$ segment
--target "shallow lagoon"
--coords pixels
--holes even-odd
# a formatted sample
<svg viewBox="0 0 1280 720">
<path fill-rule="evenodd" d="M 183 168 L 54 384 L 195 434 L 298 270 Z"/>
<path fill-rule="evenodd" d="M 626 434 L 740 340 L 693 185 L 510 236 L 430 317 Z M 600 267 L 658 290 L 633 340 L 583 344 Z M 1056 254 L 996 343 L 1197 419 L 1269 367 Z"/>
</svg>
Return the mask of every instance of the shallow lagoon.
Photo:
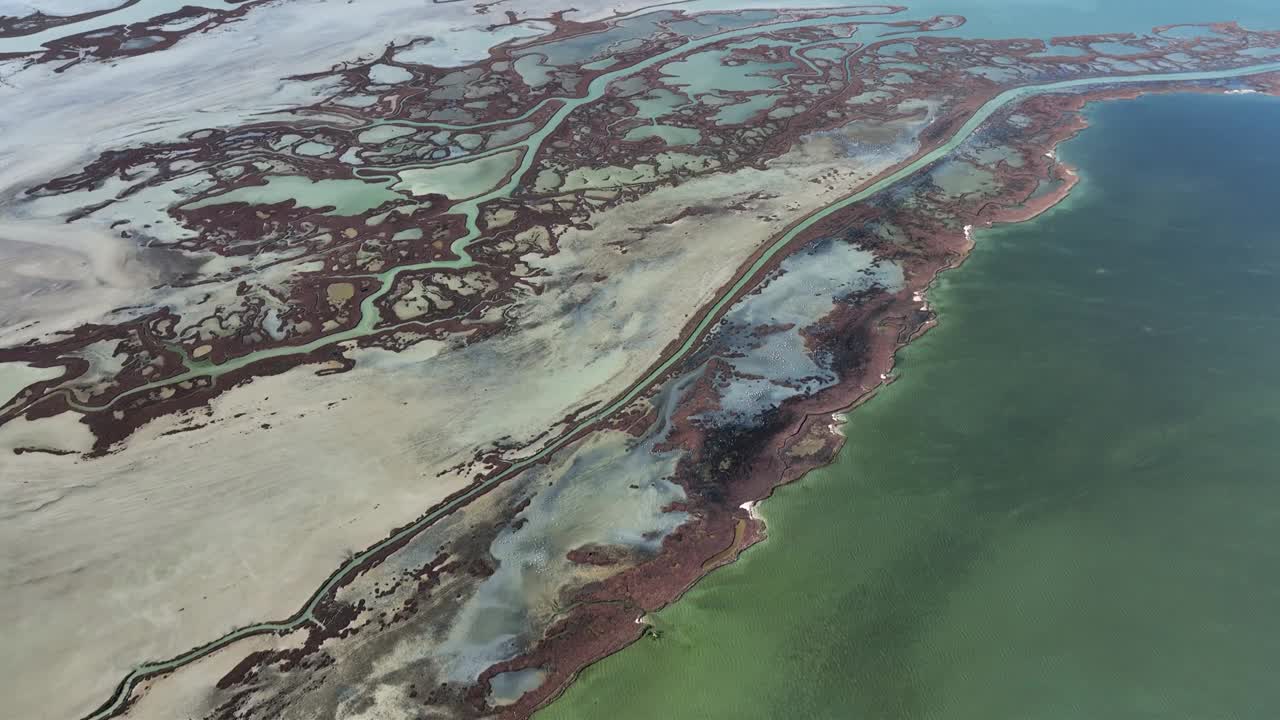
<svg viewBox="0 0 1280 720">
<path fill-rule="evenodd" d="M 1095 128 L 1062 148 L 1064 158 L 1081 166 L 1084 182 L 1067 202 L 1035 221 L 980 233 L 977 251 L 930 294 L 943 323 L 900 355 L 900 380 L 850 417 L 848 445 L 835 465 L 785 489 L 763 505 L 771 538 L 654 619 L 663 632 L 585 671 L 578 684 L 539 718 L 653 718 L 1017 718 L 1264 717 L 1280 700 L 1271 672 L 1279 649 L 1277 550 L 1280 391 L 1273 378 L 1280 352 L 1280 251 L 1272 230 L 1280 220 L 1272 192 L 1280 101 L 1257 97 L 1166 96 L 1092 107 Z"/>
<path fill-rule="evenodd" d="M 1270 28 L 1280 26 L 1280 5 L 1272 0 L 1221 0 L 1211 3 L 1200 0 L 1164 0 L 1158 3 L 1147 0 L 912 0 L 903 4 L 909 8 L 898 17 L 925 17 L 941 14 L 963 15 L 968 22 L 963 26 L 940 34 L 967 37 L 1001 38 L 1010 37 L 1049 37 L 1082 34 L 1124 32 L 1144 33 L 1158 25 L 1181 23 L 1200 23 L 1235 20 L 1247 27 Z M 679 5 L 691 11 L 739 7 L 812 7 L 808 2 L 780 2 L 776 0 L 702 0 Z"/>
</svg>

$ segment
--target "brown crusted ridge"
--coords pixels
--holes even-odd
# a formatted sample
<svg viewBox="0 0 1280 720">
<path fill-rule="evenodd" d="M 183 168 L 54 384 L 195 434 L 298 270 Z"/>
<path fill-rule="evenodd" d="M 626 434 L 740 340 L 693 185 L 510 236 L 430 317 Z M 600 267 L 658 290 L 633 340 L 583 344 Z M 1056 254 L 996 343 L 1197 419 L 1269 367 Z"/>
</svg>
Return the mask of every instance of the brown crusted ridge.
<svg viewBox="0 0 1280 720">
<path fill-rule="evenodd" d="M 539 689 L 505 712 L 526 713 L 558 692 L 584 664 L 624 644 L 637 630 L 615 620 L 635 618 L 635 613 L 668 603 L 714 566 L 730 561 L 762 535 L 763 527 L 734 503 L 765 497 L 774 488 L 829 460 L 840 446 L 839 436 L 824 428 L 827 413 L 865 400 L 891 368 L 895 350 L 930 327 L 934 317 L 913 298 L 913 291 L 922 292 L 940 271 L 957 264 L 969 250 L 968 240 L 958 227 L 964 221 L 987 223 L 1033 215 L 1064 196 L 1070 185 L 1067 169 L 1038 159 L 1033 151 L 1026 168 L 1000 167 L 998 175 L 1007 188 L 1006 197 L 976 208 L 960 203 L 946 217 L 905 217 L 902 209 L 869 202 L 808 232 L 805 241 L 823 234 L 843 232 L 903 265 L 907 287 L 896 293 L 871 294 L 827 318 L 827 332 L 812 340 L 839 353 L 843 383 L 821 395 L 788 404 L 766 427 L 750 433 L 713 435 L 690 432 L 681 438 L 682 444 L 699 452 L 698 460 L 719 459 L 700 468 L 685 462 L 677 479 L 687 488 L 693 521 L 667 539 L 658 557 L 610 580 L 580 590 L 577 620 L 589 619 L 580 625 L 567 620 L 554 628 L 532 654 L 493 667 L 480 678 L 481 686 L 499 670 L 549 664 L 555 674 Z M 1036 120 L 1023 136 L 1024 144 L 1033 149 L 1049 147 L 1076 130 L 1059 120 L 1084 99 L 1056 97 L 1028 101 L 1019 108 Z M 858 232 L 860 227 L 889 219 L 911 230 L 915 245 L 907 248 L 880 242 Z M 1032 169 L 1058 180 L 1055 192 L 1036 197 Z M 705 477 L 706 466 L 734 478 L 728 485 Z M 325 607 L 333 617 L 342 618 L 350 609 Z M 1138 94 L 1139 89 L 1112 95 Z"/>
<path fill-rule="evenodd" d="M 0 39 L 22 37 L 58 27 L 88 20 L 125 9 L 136 4 L 141 0 L 124 0 L 121 4 L 108 8 L 69 15 L 52 15 L 39 11 L 23 16 L 0 16 Z"/>
<path fill-rule="evenodd" d="M 843 445 L 843 436 L 832 427 L 832 413 L 850 410 L 874 395 L 875 389 L 891 375 L 895 352 L 936 324 L 936 317 L 919 300 L 940 273 L 960 265 L 973 246 L 967 226 L 1026 221 L 1047 210 L 1067 196 L 1077 180 L 1074 170 L 1045 154 L 1088 126 L 1080 111 L 1089 102 L 1137 97 L 1148 92 L 1222 92 L 1223 87 L 1192 83 L 1104 89 L 1087 94 L 1043 96 L 1024 101 L 1015 111 L 1036 121 L 1024 136 L 1012 139 L 1028 165 L 1016 169 L 1001 161 L 998 175 L 1006 192 L 997 200 L 976 205 L 964 200 L 949 208 L 949 218 L 916 219 L 916 234 L 926 242 L 918 253 L 900 256 L 907 286 L 892 295 L 884 293 L 856 309 L 842 308 L 826 319 L 825 337 L 814 340 L 828 345 L 840 337 L 855 338 L 849 352 L 854 358 L 836 388 L 786 404 L 771 426 L 735 440 L 740 454 L 730 469 L 742 471 L 719 497 L 691 491 L 687 508 L 694 518 L 667 538 L 656 558 L 578 592 L 575 610 L 551 627 L 533 652 L 487 668 L 468 695 L 482 705 L 492 677 L 504 672 L 537 667 L 548 674 L 542 685 L 498 711 L 502 719 L 525 719 L 560 695 L 582 669 L 646 635 L 643 615 L 675 601 L 705 574 L 736 559 L 747 548 L 765 538 L 764 525 L 746 508 L 770 495 L 775 488 L 801 478 L 809 470 L 828 464 Z M 1251 80 L 1256 91 L 1280 95 L 1280 72 Z M 1034 176 L 1057 181 L 1052 192 L 1037 196 L 1025 181 Z M 704 435 L 672 440 L 700 450 L 717 441 Z M 683 462 L 675 479 L 690 490 L 691 470 Z M 887 207 L 888 214 L 905 215 L 905 211 Z"/>
<path fill-rule="evenodd" d="M 30 64 L 61 63 L 54 71 L 60 72 L 87 59 L 103 60 L 157 52 L 171 47 L 185 37 L 204 32 L 242 17 L 258 6 L 271 0 L 246 0 L 231 9 L 218 9 L 189 6 L 136 23 L 92 29 L 44 43 L 44 50 L 33 53 L 0 53 L 0 60 L 27 57 Z M 77 16 L 71 22 L 107 14 L 134 4 L 138 0 L 130 0 L 122 5 L 109 10 Z M 205 19 L 181 30 L 166 29 L 166 25 L 179 21 L 198 18 Z M 131 40 L 149 41 L 131 48 L 126 45 Z M 55 27 L 67 23 L 55 23 L 48 26 Z M 10 36 L 30 34 L 21 32 Z"/>
<path fill-rule="evenodd" d="M 187 325 L 183 337 L 172 337 L 178 318 L 153 317 L 136 323 L 137 331 L 117 326 L 115 332 L 139 333 L 131 348 L 131 366 L 162 365 L 152 379 L 169 377 L 178 364 L 169 352 L 176 346 L 193 358 L 217 363 L 274 346 L 300 346 L 357 325 L 360 301 L 379 288 L 365 280 L 354 283 L 344 303 L 328 292 L 358 276 L 393 266 L 454 257 L 450 243 L 461 233 L 460 220 L 442 201 L 407 213 L 396 212 L 372 228 L 366 221 L 375 214 L 410 202 L 406 197 L 357 216 L 335 217 L 288 201 L 264 208 L 235 203 L 201 208 L 178 206 L 169 213 L 196 234 L 166 249 L 248 256 L 268 249 L 287 254 L 304 246 L 324 259 L 323 269 L 295 284 L 290 298 L 265 285 L 259 294 L 245 292 L 235 310 L 243 327 L 233 335 L 218 332 L 223 306 Z M 356 134 L 350 130 L 306 123 L 274 122 L 192 132 L 180 142 L 107 152 L 76 174 L 51 180 L 27 193 L 58 194 L 92 188 L 106 175 L 127 175 L 137 165 L 155 163 L 161 169 L 149 183 L 181 174 L 190 159 L 213 163 L 231 152 L 245 172 L 209 191 L 203 198 L 262 183 L 264 175 L 249 164 L 263 139 L 296 133 L 346 152 L 360 147 Z M 997 56 L 1017 57 L 1023 82 L 1080 73 L 1078 66 L 1103 56 L 1091 50 L 1069 62 L 1034 56 L 1046 47 L 1038 40 L 970 41 L 924 35 L 911 41 L 929 58 L 930 73 L 914 74 L 909 95 L 950 98 L 922 136 L 923 152 L 944 141 L 965 116 L 1004 86 L 963 71 Z M 706 113 L 686 118 L 707 135 L 716 133 L 722 149 L 703 154 L 720 162 L 716 172 L 747 166 L 762 167 L 806 134 L 842 126 L 852 120 L 893 121 L 913 115 L 896 109 L 900 103 L 850 106 L 847 100 L 866 89 L 868 80 L 890 70 L 871 63 L 856 76 L 838 63 L 827 63 L 824 71 L 840 88 L 817 100 L 807 111 L 781 121 L 754 120 L 721 129 Z M 591 199 L 587 194 L 522 197 L 523 205 L 504 200 L 485 207 L 514 212 L 514 220 L 498 230 L 487 228 L 496 242 L 476 246 L 477 260 L 500 269 L 493 292 L 477 309 L 501 304 L 519 280 L 505 273 L 525 250 L 555 253 L 554 232 L 543 247 L 501 251 L 515 233 L 535 227 L 584 226 L 597 209 L 636 197 L 647 189 L 638 187 L 614 191 L 612 200 Z M 612 98 L 579 109 L 579 122 L 563 124 L 538 150 L 539 158 L 578 164 L 637 157 L 657 151 L 660 141 L 626 144 L 608 130 L 614 108 L 628 100 Z M 1280 33 L 1254 33 L 1230 24 L 1212 26 L 1226 39 L 1209 45 L 1194 39 L 1125 38 L 1148 57 L 1177 50 L 1220 64 L 1243 64 L 1235 50 L 1246 45 L 1280 46 Z M 382 118 L 451 108 L 456 101 L 424 102 L 420 83 L 444 76 L 443 69 L 405 65 L 414 79 L 390 91 L 372 113 Z M 430 337 L 472 329 L 456 311 L 407 318 L 399 327 Z M 368 179 L 339 163 L 295 156 L 292 170 L 313 178 Z M 841 24 L 828 32 L 832 38 L 848 38 L 847 26 L 914 27 L 922 32 L 950 25 L 954 18 L 919 21 L 868 20 Z M 32 361 L 52 362 L 89 339 L 90 327 L 76 330 L 76 342 L 21 349 Z M 352 93 L 368 90 L 370 63 L 342 66 L 318 75 L 342 79 Z M 286 306 L 277 319 L 286 326 L 280 339 L 267 338 L 261 326 L 266 312 L 262 294 L 270 294 Z M 29 404 L 45 414 L 70 408 L 48 385 L 31 389 Z M 294 364 L 322 361 L 324 374 L 350 368 L 350 360 L 321 352 L 291 357 Z M 196 391 L 207 400 L 234 383 L 195 380 L 174 390 L 178 395 Z M 122 439 L 144 419 L 128 411 L 114 418 L 115 439 Z M 882 38 L 857 47 L 849 58 L 874 59 L 882 46 L 902 41 Z M 385 334 L 359 339 L 361 344 L 380 343 L 394 350 L 407 341 Z M 142 378 L 120 376 L 110 390 L 117 395 L 142 385 Z M 548 41 L 541 39 L 523 46 L 505 45 L 493 51 L 504 58 Z M 420 242 L 395 241 L 396 233 L 412 228 L 424 233 Z M 664 36 L 633 52 L 645 55 L 671 43 Z M 556 32 L 595 32 L 596 26 L 566 24 Z M 642 73 L 657 88 L 665 83 L 658 67 Z M 375 308 L 385 312 L 397 298 L 392 291 Z M 151 398 L 176 410 L 185 407 L 162 396 Z M 113 397 L 88 398 L 89 406 L 102 406 Z M 1087 45 L 1107 35 L 1066 40 Z M 549 103 L 530 120 L 548 115 L 556 103 Z M 241 280 L 243 276 L 227 275 L 203 282 Z M 262 369 L 279 372 L 281 357 Z M 806 38 L 818 37 L 818 29 L 800 30 Z M 123 197 L 143 187 L 140 183 L 121 192 Z M 198 282 L 183 275 L 174 285 Z M 135 398 L 112 409 L 136 406 Z M 382 60 L 394 63 L 389 47 Z M 334 106 L 309 108 L 333 113 Z M 736 49 L 749 58 L 755 49 Z M 679 183 L 673 177 L 653 185 Z"/>
</svg>

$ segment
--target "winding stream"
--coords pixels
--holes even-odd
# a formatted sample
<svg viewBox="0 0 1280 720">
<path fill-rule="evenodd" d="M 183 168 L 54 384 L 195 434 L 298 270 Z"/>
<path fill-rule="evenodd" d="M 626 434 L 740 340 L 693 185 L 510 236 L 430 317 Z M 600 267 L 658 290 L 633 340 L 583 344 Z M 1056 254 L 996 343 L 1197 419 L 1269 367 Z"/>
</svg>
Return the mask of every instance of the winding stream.
<svg viewBox="0 0 1280 720">
<path fill-rule="evenodd" d="M 542 144 L 579 107 L 602 98 L 612 82 L 644 71 L 699 48 L 728 40 L 779 31 L 866 20 L 865 14 L 827 16 L 739 29 L 697 39 L 624 68 L 600 75 L 590 83 L 583 97 L 547 99 L 519 117 L 475 125 L 467 129 L 515 123 L 554 102 L 562 103 L 542 127 L 525 139 L 444 164 L 456 164 L 515 149 L 523 150 L 521 161 L 505 182 L 489 191 L 454 205 L 449 213 L 463 215 L 467 232 L 452 243 L 450 250 L 457 258 L 396 266 L 377 274 L 357 276 L 376 280 L 382 285 L 363 299 L 359 307 L 360 321 L 353 327 L 298 345 L 283 345 L 258 351 L 220 362 L 187 360 L 185 372 L 126 390 L 102 405 L 81 404 L 68 395 L 69 406 L 84 413 L 108 409 L 122 398 L 198 378 L 216 378 L 262 360 L 311 352 L 335 344 L 367 337 L 377 331 L 377 301 L 392 291 L 396 279 L 403 273 L 437 269 L 466 269 L 478 265 L 467 249 L 483 237 L 477 223 L 481 206 L 495 199 L 509 197 L 532 166 Z M 807 218 L 775 242 L 743 278 L 749 278 L 783 246 L 814 223 L 892 185 L 946 155 L 990 115 L 1007 104 L 1027 96 L 1099 84 L 1208 80 L 1230 78 L 1280 70 L 1279 62 L 1220 71 L 1091 77 L 1016 88 L 1004 92 L 987 102 L 950 140 L 893 174 Z M 446 129 L 464 129 L 452 124 L 404 121 L 381 121 L 372 124 L 393 124 Z M 398 182 L 399 177 L 385 178 L 387 186 Z M 383 168 L 366 168 L 366 172 L 380 172 Z M 724 296 L 715 307 L 719 309 L 729 295 Z M 796 43 L 800 49 L 808 43 Z"/>
<path fill-rule="evenodd" d="M 482 237 L 477 223 L 480 207 L 490 201 L 509 196 L 532 166 L 538 151 L 547 138 L 560 127 L 575 109 L 601 99 L 612 82 L 644 71 L 699 48 L 732 39 L 753 36 L 766 32 L 814 27 L 843 22 L 866 22 L 867 13 L 836 15 L 743 28 L 693 40 L 670 50 L 649 57 L 633 65 L 600 75 L 589 84 L 585 96 L 569 98 L 548 98 L 516 118 L 465 126 L 443 123 L 404 121 L 377 121 L 368 127 L 388 124 L 456 130 L 513 124 L 554 103 L 561 103 L 553 114 L 533 135 L 504 147 L 492 148 L 466 159 L 477 159 L 492 153 L 519 148 L 524 150 L 521 161 L 504 183 L 485 193 L 454 205 L 448 214 L 463 215 L 467 232 L 452 243 L 450 250 L 457 258 L 396 266 L 375 275 L 365 276 L 379 281 L 381 286 L 362 300 L 359 310 L 361 320 L 352 328 L 320 337 L 301 345 L 285 345 L 265 349 L 217 363 L 210 361 L 187 361 L 187 371 L 122 392 L 103 405 L 81 404 L 68 397 L 69 403 L 76 411 L 89 412 L 107 409 L 122 398 L 197 378 L 216 378 L 262 360 L 298 354 L 306 354 L 327 346 L 372 335 L 378 320 L 375 303 L 391 291 L 398 276 L 403 273 L 437 269 L 465 269 L 477 265 L 467 249 Z M 390 178 L 383 181 L 388 185 L 398 182 L 400 178 Z"/>
<path fill-rule="evenodd" d="M 44 44 L 56 41 L 74 35 L 112 27 L 144 22 L 160 16 L 175 12 L 185 7 L 206 8 L 221 10 L 232 10 L 237 4 L 225 0 L 141 0 L 129 6 L 125 0 L 121 0 L 119 7 L 77 22 L 53 27 L 36 32 L 0 39 L 0 54 L 36 53 L 44 50 Z"/>
<path fill-rule="evenodd" d="M 315 612 L 320 603 L 348 574 L 375 554 L 415 534 L 439 518 L 462 507 L 482 493 L 568 445 L 576 435 L 627 406 L 691 352 L 734 296 L 754 282 L 769 262 L 791 242 L 819 222 L 898 183 L 949 154 L 995 112 L 1008 105 L 1034 95 L 1072 90 L 1088 86 L 1219 80 L 1280 71 L 1280 62 L 1217 71 L 1081 78 L 1009 89 L 988 101 L 943 144 L 840 201 L 807 216 L 781 235 L 708 307 L 681 346 L 608 405 L 586 417 L 535 454 L 517 462 L 432 511 L 378 543 L 351 557 L 313 593 L 299 612 L 287 620 L 249 625 L 173 658 L 140 665 L 122 680 L 112 697 L 86 720 L 104 720 L 121 711 L 134 686 L 144 678 L 172 671 L 249 636 L 294 630 L 316 620 Z M 594 79 L 582 98 L 560 99 L 561 105 L 539 132 L 511 146 L 525 148 L 520 164 L 504 184 L 481 196 L 458 204 L 453 212 L 464 215 L 468 232 L 452 245 L 458 260 L 431 262 L 395 267 L 377 276 L 384 286 L 364 299 L 361 305 L 362 319 L 356 327 L 303 345 L 273 348 L 218 364 L 190 362 L 186 373 L 137 388 L 117 398 L 198 377 L 217 377 L 263 359 L 313 351 L 318 348 L 371 334 L 376 318 L 374 303 L 389 291 L 396 277 L 403 272 L 439 268 L 466 268 L 475 264 L 466 249 L 481 236 L 476 223 L 482 203 L 509 195 L 530 168 L 540 144 L 579 106 L 599 99 L 612 81 L 639 72 L 697 48 L 728 39 L 778 30 L 865 20 L 866 15 L 826 17 L 737 30 L 703 38 Z M 84 411 L 99 410 L 105 407 L 72 406 Z"/>
</svg>

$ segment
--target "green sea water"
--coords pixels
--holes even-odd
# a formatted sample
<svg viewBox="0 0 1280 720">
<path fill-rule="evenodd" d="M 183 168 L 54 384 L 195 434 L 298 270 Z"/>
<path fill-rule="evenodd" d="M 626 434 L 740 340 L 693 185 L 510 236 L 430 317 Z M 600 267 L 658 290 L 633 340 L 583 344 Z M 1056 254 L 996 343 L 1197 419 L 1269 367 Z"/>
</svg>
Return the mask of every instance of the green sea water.
<svg viewBox="0 0 1280 720">
<path fill-rule="evenodd" d="M 771 537 L 653 618 L 663 632 L 593 666 L 539 720 L 769 719 L 938 720 L 1268 719 L 1280 712 L 1280 194 L 1280 102 L 1269 98 L 1177 95 L 1090 106 L 1091 129 L 1061 148 L 1062 157 L 1081 168 L 1082 182 L 1067 201 L 1034 221 L 980 232 L 973 256 L 929 293 L 942 324 L 899 354 L 900 379 L 850 416 L 847 444 L 835 464 L 781 490 L 761 506 Z"/>
</svg>

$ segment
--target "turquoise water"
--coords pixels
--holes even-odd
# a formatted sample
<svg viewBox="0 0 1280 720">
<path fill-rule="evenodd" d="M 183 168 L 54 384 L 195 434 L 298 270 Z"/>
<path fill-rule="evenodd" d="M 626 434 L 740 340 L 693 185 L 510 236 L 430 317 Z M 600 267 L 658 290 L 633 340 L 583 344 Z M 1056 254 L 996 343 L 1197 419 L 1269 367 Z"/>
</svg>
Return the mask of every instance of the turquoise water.
<svg viewBox="0 0 1280 720">
<path fill-rule="evenodd" d="M 979 37 L 1048 37 L 1079 34 L 1116 32 L 1146 32 L 1156 25 L 1180 23 L 1199 23 L 1235 20 L 1246 26 L 1262 29 L 1275 27 L 1280 16 L 1280 7 L 1272 0 L 1158 0 L 1000 0 L 918 0 L 904 3 L 915 13 L 959 14 L 966 17 L 969 24 L 949 34 Z"/>
<path fill-rule="evenodd" d="M 930 293 L 942 324 L 899 356 L 901 379 L 850 416 L 848 445 L 834 465 L 780 491 L 762 506 L 771 537 L 736 564 L 714 574 L 654 620 L 664 632 L 594 666 L 539 719 L 778 718 L 1021 720 L 1168 718 L 1272 718 L 1280 696 L 1274 673 L 1280 653 L 1280 472 L 1280 385 L 1273 374 L 1280 354 L 1280 208 L 1273 171 L 1280 161 L 1280 101 L 1264 98 L 1183 95 L 1099 105 L 1089 109 L 1095 127 L 1062 148 L 1063 157 L 1082 168 L 1083 182 L 1068 201 L 1035 221 L 981 232 L 972 258 Z"/>
<path fill-rule="evenodd" d="M 1216 0 L 1211 3 L 1199 0 L 1010 0 L 916 0 L 904 3 L 909 7 L 908 15 L 937 14 L 958 14 L 968 17 L 969 25 L 949 34 L 982 37 L 1047 37 L 1058 35 L 1111 32 L 1142 32 L 1157 24 L 1238 20 L 1247 25 L 1261 28 L 1275 26 L 1280 10 L 1274 0 Z M 181 5 L 171 0 L 148 0 L 108 17 L 79 24 L 72 30 L 79 32 L 152 17 Z M 745 4 L 757 7 L 815 7 L 813 2 L 791 0 L 704 0 L 670 6 L 691 11 L 734 10 Z M 66 35 L 70 30 L 63 28 L 27 37 L 0 40 L 0 52 L 29 52 L 39 48 L 40 43 Z M 215 7 L 223 4 L 212 0 L 187 4 Z M 588 35 L 579 44 L 588 46 L 595 39 Z M 829 6 L 841 3 L 817 3 Z"/>
<path fill-rule="evenodd" d="M 1034 37 L 1047 38 L 1067 35 L 1118 32 L 1145 32 L 1157 25 L 1181 23 L 1200 23 L 1236 20 L 1247 27 L 1266 30 L 1280 25 L 1280 4 L 1272 0 L 1129 0 L 909 0 L 898 4 L 907 6 L 906 17 L 923 17 L 938 14 L 962 15 L 968 20 L 966 25 L 943 34 L 970 37 Z M 745 0 L 700 0 L 676 6 L 696 10 L 733 7 Z M 775 0 L 759 0 L 750 3 L 755 6 L 814 7 L 805 0 L 782 2 Z"/>
</svg>

